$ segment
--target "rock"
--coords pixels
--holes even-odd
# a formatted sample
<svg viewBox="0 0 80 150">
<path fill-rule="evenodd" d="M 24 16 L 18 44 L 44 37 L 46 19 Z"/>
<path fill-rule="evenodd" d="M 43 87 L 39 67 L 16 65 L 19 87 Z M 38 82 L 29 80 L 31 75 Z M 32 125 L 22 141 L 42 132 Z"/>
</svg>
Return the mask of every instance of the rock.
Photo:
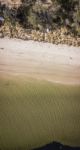
<svg viewBox="0 0 80 150">
<path fill-rule="evenodd" d="M 2 32 L 0 33 L 0 37 L 2 37 L 2 35 L 7 36 L 13 38 L 20 38 L 24 40 L 32 40 L 39 41 L 43 41 L 51 43 L 60 44 L 66 44 L 76 46 L 80 46 L 80 38 L 78 37 L 73 37 L 70 33 L 68 34 L 67 35 L 68 31 L 66 28 L 67 27 L 61 27 L 63 28 L 52 30 L 54 31 L 50 31 L 47 33 L 48 32 L 43 32 L 29 29 L 29 32 L 28 30 L 23 28 L 18 24 L 17 23 L 15 27 L 14 27 L 9 23 L 5 23 L 5 24 L 1 30 Z"/>
<path fill-rule="evenodd" d="M 0 32 L 0 38 L 3 38 L 4 37 L 3 32 Z"/>
<path fill-rule="evenodd" d="M 1 15 L 0 18 L 0 28 L 4 23 L 4 19 Z"/>
<path fill-rule="evenodd" d="M 74 147 L 66 145 L 64 145 L 58 142 L 53 142 L 51 143 L 46 145 L 42 147 L 34 149 L 35 150 L 80 150 L 80 147 Z"/>
</svg>

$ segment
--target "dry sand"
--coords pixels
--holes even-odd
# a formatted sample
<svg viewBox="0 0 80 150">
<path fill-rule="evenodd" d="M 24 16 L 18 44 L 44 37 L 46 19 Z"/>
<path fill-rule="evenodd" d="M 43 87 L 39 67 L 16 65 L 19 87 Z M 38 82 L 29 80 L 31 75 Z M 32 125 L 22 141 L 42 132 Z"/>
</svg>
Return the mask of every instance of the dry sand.
<svg viewBox="0 0 80 150">
<path fill-rule="evenodd" d="M 80 47 L 76 47 L 64 45 L 56 45 L 47 43 L 30 41 L 24 41 L 19 39 L 15 39 L 3 38 L 4 39 L 0 39 L 0 76 L 5 75 L 12 75 L 21 76 L 30 77 L 42 80 L 46 80 L 52 82 L 62 83 L 67 84 L 80 84 Z"/>
</svg>

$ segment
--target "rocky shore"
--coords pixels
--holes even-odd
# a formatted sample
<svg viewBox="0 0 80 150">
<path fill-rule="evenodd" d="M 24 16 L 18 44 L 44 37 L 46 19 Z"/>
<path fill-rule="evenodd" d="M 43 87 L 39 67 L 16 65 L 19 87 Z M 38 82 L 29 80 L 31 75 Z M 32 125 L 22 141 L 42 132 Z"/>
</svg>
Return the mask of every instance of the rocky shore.
<svg viewBox="0 0 80 150">
<path fill-rule="evenodd" d="M 65 27 L 59 28 L 52 31 L 45 32 L 39 31 L 28 29 L 26 29 L 22 27 L 18 24 L 15 26 L 14 27 L 10 25 L 6 25 L 6 24 L 0 28 L 0 37 L 7 37 L 5 36 L 12 38 L 16 38 L 26 40 L 42 41 L 55 44 L 64 44 L 76 46 L 80 46 L 80 37 L 78 36 L 74 36 L 70 34 L 68 29 Z"/>
</svg>

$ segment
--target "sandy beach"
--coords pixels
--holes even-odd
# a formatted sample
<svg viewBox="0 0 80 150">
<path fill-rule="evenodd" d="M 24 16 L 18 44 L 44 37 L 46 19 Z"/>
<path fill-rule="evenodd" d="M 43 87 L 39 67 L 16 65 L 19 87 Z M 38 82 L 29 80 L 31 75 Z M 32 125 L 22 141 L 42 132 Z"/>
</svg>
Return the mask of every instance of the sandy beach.
<svg viewBox="0 0 80 150">
<path fill-rule="evenodd" d="M 0 76 L 7 75 L 5 74 L 10 75 L 23 76 L 30 77 L 42 80 L 46 80 L 52 82 L 68 84 L 80 84 L 80 47 L 76 47 L 64 45 L 56 45 L 48 43 L 33 41 L 24 41 L 19 39 L 15 39 L 4 38 L 0 39 Z"/>
</svg>

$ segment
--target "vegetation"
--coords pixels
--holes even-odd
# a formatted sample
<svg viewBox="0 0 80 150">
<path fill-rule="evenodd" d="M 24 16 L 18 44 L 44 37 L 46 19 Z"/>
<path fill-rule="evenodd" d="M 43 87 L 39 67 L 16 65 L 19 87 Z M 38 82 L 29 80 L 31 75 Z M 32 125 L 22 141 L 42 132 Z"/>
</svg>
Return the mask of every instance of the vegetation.
<svg viewBox="0 0 80 150">
<path fill-rule="evenodd" d="M 2 12 L 7 21 L 8 18 L 12 23 L 13 24 L 15 24 L 16 21 L 18 21 L 25 27 L 29 27 L 36 29 L 41 29 L 50 28 L 48 29 L 52 30 L 56 28 L 60 28 L 60 26 L 64 26 L 68 27 L 71 31 L 72 32 L 76 34 L 80 35 L 80 1 L 78 0 L 67 0 L 65 4 L 65 0 L 51 0 L 51 2 L 47 0 L 38 0 L 40 1 L 34 0 L 22 0 L 22 5 L 17 9 L 18 8 L 13 8 L 9 9 L 8 7 L 0 5 L 0 15 Z"/>
<path fill-rule="evenodd" d="M 65 26 L 69 28 L 69 29 L 76 34 L 80 34 L 79 32 L 80 28 L 80 1 L 78 0 L 67 0 L 65 4 L 65 0 L 52 0 L 50 4 L 45 4 L 49 0 L 41 1 L 41 3 L 35 0 L 34 1 L 28 0 L 23 0 L 23 3 L 25 3 L 25 6 L 23 5 L 21 10 L 23 11 L 19 13 L 22 13 L 24 17 L 25 16 L 23 23 L 25 21 L 26 23 L 26 20 L 28 24 L 35 29 L 43 29 L 47 28 L 51 29 L 51 30 L 56 28 L 57 26 L 57 28 L 61 26 Z M 24 14 L 23 12 L 24 9 Z"/>
<path fill-rule="evenodd" d="M 5 22 L 4 29 L 2 29 L 3 35 L 2 37 L 6 35 L 10 37 L 20 38 L 22 39 L 29 40 L 27 39 L 33 40 L 44 41 L 53 43 L 58 44 L 63 43 L 61 44 L 66 44 L 76 46 L 80 46 L 80 1 L 78 0 L 67 0 L 65 4 L 65 0 L 22 0 L 22 4 L 17 8 L 18 7 L 13 7 L 9 8 L 8 6 L 4 5 L 0 5 L 0 15 L 5 17 Z M 28 32 L 26 31 L 30 31 L 30 33 L 28 36 Z"/>
</svg>

